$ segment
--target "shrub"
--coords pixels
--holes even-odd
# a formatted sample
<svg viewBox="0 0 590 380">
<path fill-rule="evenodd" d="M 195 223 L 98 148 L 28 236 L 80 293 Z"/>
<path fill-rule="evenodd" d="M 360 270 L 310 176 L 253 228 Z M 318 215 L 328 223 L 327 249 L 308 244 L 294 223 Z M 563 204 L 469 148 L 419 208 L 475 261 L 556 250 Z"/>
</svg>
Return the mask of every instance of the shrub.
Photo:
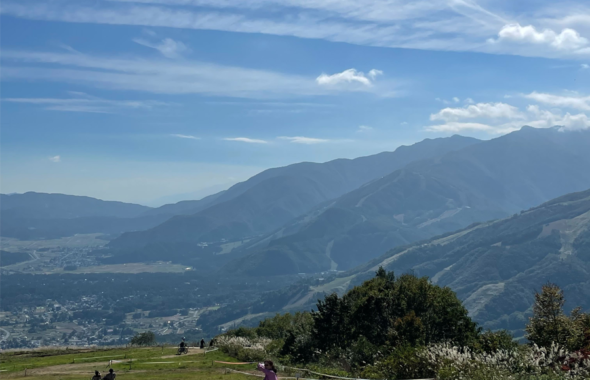
<svg viewBox="0 0 590 380">
<path fill-rule="evenodd" d="M 155 345 L 156 343 L 156 338 L 154 333 L 150 331 L 146 331 L 148 332 L 140 333 L 136 334 L 130 341 L 130 344 L 135 345 L 142 346 L 146 346 Z"/>
</svg>

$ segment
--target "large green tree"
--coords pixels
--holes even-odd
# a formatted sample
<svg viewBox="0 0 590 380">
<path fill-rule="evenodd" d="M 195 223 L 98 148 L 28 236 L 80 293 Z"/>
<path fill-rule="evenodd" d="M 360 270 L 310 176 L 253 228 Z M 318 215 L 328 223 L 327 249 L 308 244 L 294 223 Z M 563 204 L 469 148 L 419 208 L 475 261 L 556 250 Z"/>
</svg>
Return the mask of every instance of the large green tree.
<svg viewBox="0 0 590 380">
<path fill-rule="evenodd" d="M 333 294 L 318 303 L 318 311 L 313 313 L 314 321 L 314 339 L 318 347 L 325 350 L 335 347 L 343 347 L 351 345 L 362 337 L 375 346 L 388 346 L 393 347 L 405 344 L 418 345 L 444 341 L 451 341 L 457 344 L 466 345 L 472 342 L 477 336 L 478 330 L 475 323 L 468 317 L 467 311 L 452 290 L 434 285 L 425 277 L 421 278 L 408 274 L 397 277 L 381 268 L 376 272 L 376 277 L 352 289 L 342 297 Z"/>
</svg>

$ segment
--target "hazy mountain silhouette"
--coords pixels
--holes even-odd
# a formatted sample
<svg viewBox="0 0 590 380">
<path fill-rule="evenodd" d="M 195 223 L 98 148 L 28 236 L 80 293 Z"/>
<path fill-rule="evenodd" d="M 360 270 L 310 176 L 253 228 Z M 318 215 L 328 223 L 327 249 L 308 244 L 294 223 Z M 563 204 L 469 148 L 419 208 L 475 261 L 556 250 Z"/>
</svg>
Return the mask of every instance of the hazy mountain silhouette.
<svg viewBox="0 0 590 380">
<path fill-rule="evenodd" d="M 503 217 L 569 192 L 590 188 L 590 131 L 561 132 L 558 128 L 536 129 L 526 127 L 519 131 L 431 159 L 415 162 L 378 180 L 372 182 L 310 212 L 249 247 L 250 253 L 241 259 L 229 264 L 226 271 L 254 274 L 265 268 L 278 274 L 323 271 L 332 269 L 346 270 L 376 257 L 388 249 L 468 226 L 470 223 Z"/>
<path fill-rule="evenodd" d="M 154 215 L 142 216 L 151 208 L 141 205 L 112 201 L 105 201 L 89 197 L 60 194 L 53 194 L 28 192 L 23 194 L 0 195 L 1 217 L 0 232 L 1 236 L 23 239 L 55 238 L 84 233 L 96 233 L 119 234 L 125 231 L 141 230 L 153 227 L 165 221 L 169 216 L 161 215 Z"/>
<path fill-rule="evenodd" d="M 192 211 L 203 207 L 205 200 L 208 206 L 192 215 L 184 215 L 173 217 L 155 228 L 142 232 L 127 233 L 111 242 L 111 247 L 139 247 L 146 244 L 215 241 L 222 239 L 235 239 L 263 234 L 274 230 L 292 219 L 309 211 L 318 204 L 338 197 L 368 182 L 404 166 L 413 161 L 436 156 L 477 143 L 479 140 L 458 136 L 448 138 L 428 139 L 413 145 L 400 147 L 394 152 L 386 152 L 375 155 L 353 159 L 339 159 L 324 163 L 312 163 L 306 162 L 267 170 L 243 182 L 236 184 L 226 191 L 209 197 L 201 201 L 164 206 L 177 212 L 184 207 Z M 158 209 L 149 211 L 149 213 L 156 213 Z"/>
</svg>

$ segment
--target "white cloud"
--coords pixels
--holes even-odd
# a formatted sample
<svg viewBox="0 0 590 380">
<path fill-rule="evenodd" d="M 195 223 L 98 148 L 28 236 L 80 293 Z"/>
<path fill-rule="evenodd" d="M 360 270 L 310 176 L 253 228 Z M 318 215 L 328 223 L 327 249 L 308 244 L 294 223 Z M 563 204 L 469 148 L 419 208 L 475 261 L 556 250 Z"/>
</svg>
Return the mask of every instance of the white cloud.
<svg viewBox="0 0 590 380">
<path fill-rule="evenodd" d="M 454 97 L 452 98 L 455 103 L 459 103 L 460 101 L 461 100 L 457 97 Z"/>
<path fill-rule="evenodd" d="M 76 96 L 75 98 L 6 98 L 1 100 L 8 102 L 15 103 L 31 104 L 41 106 L 46 110 L 68 112 L 101 113 L 117 113 L 125 110 L 142 109 L 150 109 L 156 107 L 170 105 L 167 103 L 157 101 L 113 100 L 101 99 L 84 93 L 76 92 L 70 92 L 70 94 Z"/>
<path fill-rule="evenodd" d="M 375 80 L 377 76 L 382 75 L 383 75 L 383 71 L 375 69 L 371 69 L 368 74 L 369 78 L 372 78 L 370 79 Z"/>
<path fill-rule="evenodd" d="M 541 128 L 546 128 L 554 126 L 561 126 L 563 130 L 578 130 L 590 128 L 590 119 L 587 115 L 583 113 L 572 115 L 568 112 L 563 116 L 546 110 L 542 110 L 536 105 L 528 105 L 527 110 L 532 116 L 532 121 L 527 124 L 531 126 Z"/>
<path fill-rule="evenodd" d="M 542 109 L 537 105 L 529 105 L 525 113 L 513 107 L 516 111 L 511 113 L 512 117 L 499 118 L 495 117 L 495 113 L 479 116 L 476 121 L 464 122 L 460 121 L 456 118 L 447 120 L 444 124 L 429 126 L 425 127 L 426 131 L 435 132 L 455 133 L 468 131 L 483 132 L 491 134 L 502 134 L 511 132 L 519 129 L 525 125 L 537 128 L 547 128 L 557 126 L 561 126 L 563 130 L 577 130 L 590 128 L 590 120 L 586 114 L 582 113 L 573 115 L 569 113 L 563 115 L 560 113 Z M 508 119 L 504 122 L 502 119 Z"/>
<path fill-rule="evenodd" d="M 182 43 L 169 38 L 166 38 L 161 41 L 157 43 L 153 43 L 144 39 L 136 39 L 132 40 L 141 45 L 152 48 L 157 50 L 164 56 L 172 59 L 181 57 L 183 53 L 189 51 L 185 44 Z"/>
<path fill-rule="evenodd" d="M 425 130 L 432 132 L 450 132 L 475 131 L 483 131 L 488 132 L 495 131 L 495 128 L 489 125 L 480 123 L 474 123 L 452 122 L 448 122 L 441 125 L 428 126 Z"/>
<path fill-rule="evenodd" d="M 568 112 L 557 125 L 561 125 L 563 130 L 581 130 L 590 128 L 590 118 L 585 114 L 570 115 Z"/>
<path fill-rule="evenodd" d="M 267 141 L 259 139 L 255 139 L 244 137 L 237 137 L 235 138 L 225 138 L 222 140 L 231 141 L 235 141 L 249 143 L 260 144 L 264 144 L 268 143 Z"/>
<path fill-rule="evenodd" d="M 544 93 L 532 92 L 532 93 L 523 95 L 523 97 L 533 100 L 537 102 L 557 107 L 569 108 L 587 111 L 590 111 L 590 96 L 563 96 Z"/>
<path fill-rule="evenodd" d="M 169 136 L 171 136 L 184 139 L 200 140 L 202 138 L 191 135 L 176 134 L 172 134 Z"/>
<path fill-rule="evenodd" d="M 465 98 L 467 99 L 464 99 L 464 103 L 469 104 L 473 104 L 475 103 L 473 99 L 469 98 Z"/>
<path fill-rule="evenodd" d="M 339 85 L 345 83 L 349 84 L 354 83 L 359 83 L 365 86 L 372 86 L 373 82 L 377 75 L 381 75 L 383 71 L 372 69 L 367 77 L 363 72 L 356 71 L 358 70 L 352 68 L 336 74 L 328 75 L 324 73 L 316 78 L 316 82 L 320 85 L 330 86 L 334 86 Z"/>
<path fill-rule="evenodd" d="M 399 124 L 403 126 L 408 125 L 408 122 L 404 122 L 406 121 L 402 122 Z"/>
<path fill-rule="evenodd" d="M 56 163 L 62 162 L 61 161 L 61 157 L 59 155 L 55 155 L 57 156 L 49 157 L 49 159 L 50 161 Z"/>
<path fill-rule="evenodd" d="M 569 28 L 563 29 L 559 34 L 550 29 L 545 29 L 541 31 L 537 31 L 532 25 L 524 26 L 517 23 L 506 25 L 501 29 L 496 40 L 492 39 L 489 40 L 490 43 L 497 43 L 502 41 L 506 41 L 550 46 L 559 50 L 576 50 L 588 45 L 588 40 L 580 35 L 577 31 Z"/>
<path fill-rule="evenodd" d="M 581 68 L 584 69 L 589 69 L 590 67 L 590 65 L 588 64 L 583 63 L 582 65 L 581 63 Z"/>
<path fill-rule="evenodd" d="M 461 119 L 486 118 L 506 118 L 510 119 L 517 118 L 524 118 L 516 107 L 503 103 L 479 103 L 460 108 L 445 108 L 437 113 L 430 116 L 430 120 L 457 121 Z"/>
<path fill-rule="evenodd" d="M 369 126 L 363 125 L 362 125 L 358 127 L 357 132 L 368 132 L 372 130 L 373 130 L 373 128 Z"/>
<path fill-rule="evenodd" d="M 281 136 L 282 137 L 278 137 L 278 139 L 286 140 L 292 143 L 311 145 L 313 144 L 324 143 L 331 141 L 327 139 L 312 138 L 308 137 L 297 136 L 293 137 Z"/>
</svg>

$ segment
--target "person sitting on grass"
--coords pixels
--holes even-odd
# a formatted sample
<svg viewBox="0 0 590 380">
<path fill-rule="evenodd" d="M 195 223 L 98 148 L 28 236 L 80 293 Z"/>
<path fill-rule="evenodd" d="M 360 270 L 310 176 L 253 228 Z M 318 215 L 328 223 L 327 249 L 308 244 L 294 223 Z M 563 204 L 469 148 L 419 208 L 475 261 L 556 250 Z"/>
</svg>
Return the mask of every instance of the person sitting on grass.
<svg viewBox="0 0 590 380">
<path fill-rule="evenodd" d="M 91 379 L 92 380 L 101 380 L 102 378 L 99 371 L 98 372 L 96 369 L 95 374 Z"/>
<path fill-rule="evenodd" d="M 275 367 L 273 362 L 269 360 L 267 360 L 263 362 L 265 363 L 259 363 L 257 369 L 257 370 L 261 371 L 265 373 L 265 377 L 264 380 L 277 380 L 277 374 L 276 376 L 277 371 Z"/>
<path fill-rule="evenodd" d="M 103 380 L 115 380 L 116 376 L 113 369 L 109 369 L 109 373 L 103 377 Z"/>
</svg>

